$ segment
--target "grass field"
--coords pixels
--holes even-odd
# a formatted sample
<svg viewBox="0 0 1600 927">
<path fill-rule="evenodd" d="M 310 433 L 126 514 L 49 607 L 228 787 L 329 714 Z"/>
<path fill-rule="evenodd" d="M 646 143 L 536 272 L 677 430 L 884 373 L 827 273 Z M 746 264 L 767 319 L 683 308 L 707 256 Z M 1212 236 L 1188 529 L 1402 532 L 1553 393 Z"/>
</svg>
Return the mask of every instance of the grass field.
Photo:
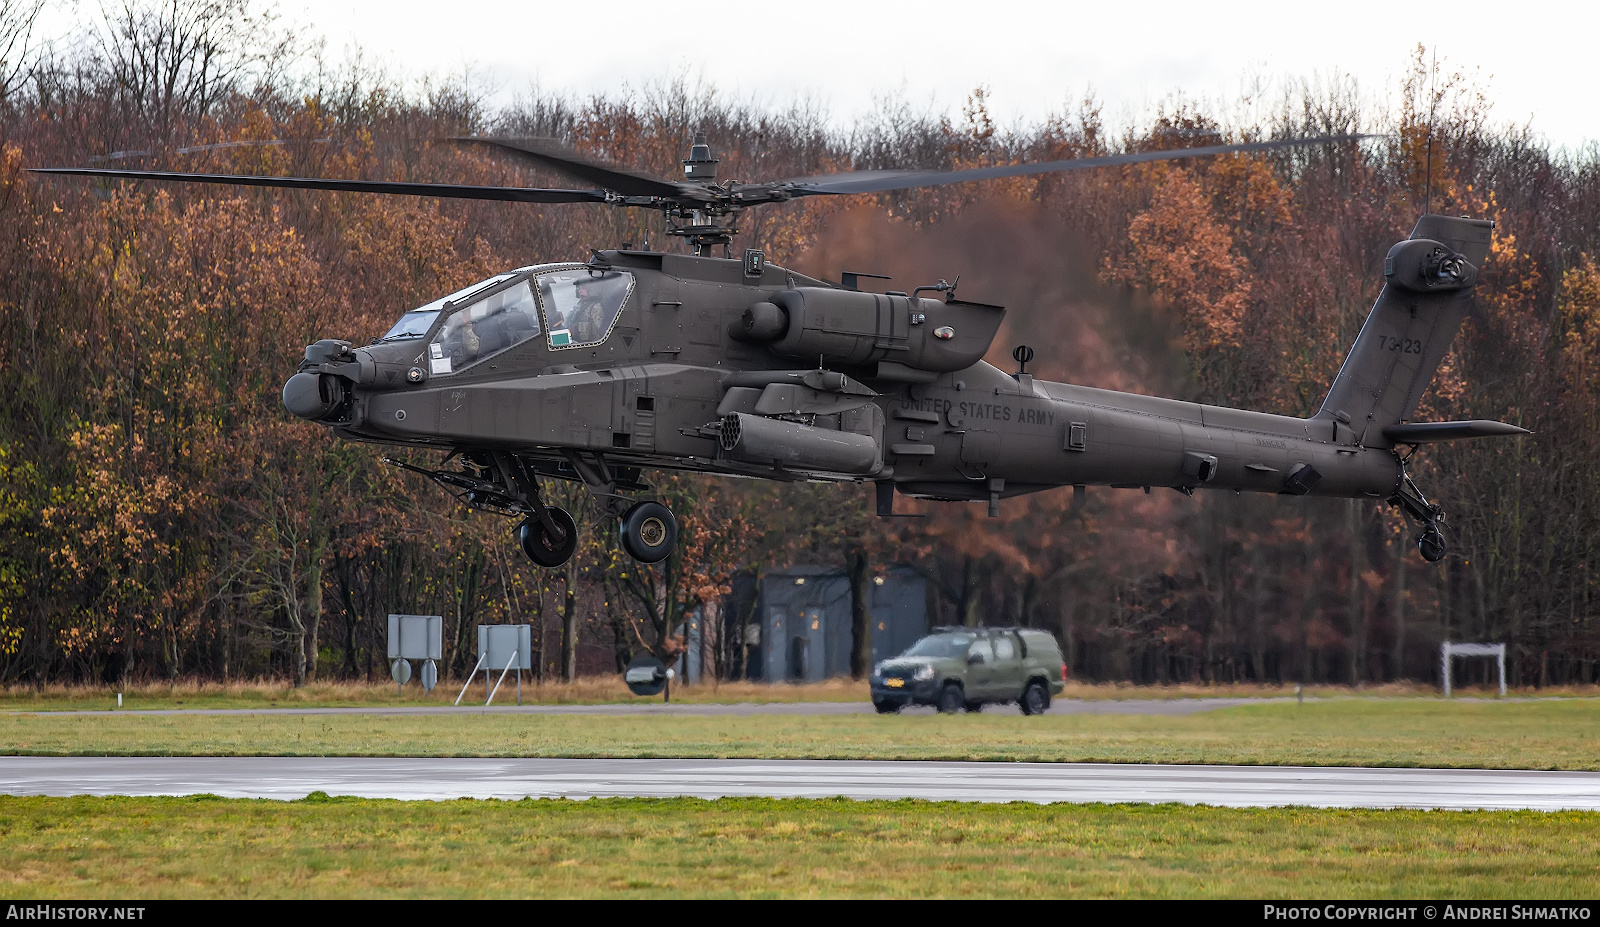
<svg viewBox="0 0 1600 927">
<path fill-rule="evenodd" d="M 300 897 L 762 897 L 953 897 L 1576 898 L 1600 891 L 1600 813 L 1448 812 L 1198 808 L 1179 806 L 985 804 L 727 799 L 407 802 L 318 797 L 298 802 L 181 798 L 0 798 L 0 895 L 19 898 Z M 0 752 L 13 754 L 742 757 L 942 759 L 1600 769 L 1600 702 L 1588 699 L 1516 701 L 1338 697 L 1256 704 L 1186 715 L 791 715 L 713 716 L 453 714 L 449 715 L 283 715 L 0 714 Z"/>
<path fill-rule="evenodd" d="M 254 680 L 219 683 L 188 681 L 137 684 L 123 687 L 123 709 L 412 706 L 450 705 L 459 694 L 462 680 L 442 681 L 431 694 L 413 682 L 400 691 L 391 683 L 314 682 L 298 688 L 279 680 Z M 835 678 L 821 683 L 791 684 L 736 682 L 674 687 L 672 700 L 687 703 L 774 703 L 820 701 L 868 701 L 867 683 Z M 1206 685 L 1135 686 L 1121 683 L 1096 684 L 1071 682 L 1060 697 L 1074 699 L 1286 698 L 1296 696 L 1296 686 Z M 111 710 L 117 706 L 117 689 L 103 686 L 52 685 L 43 687 L 15 686 L 0 688 L 0 711 Z M 568 683 L 523 684 L 524 704 L 596 704 L 659 701 L 632 696 L 618 676 L 595 676 Z M 1409 683 L 1362 687 L 1312 686 L 1300 693 L 1306 700 L 1349 696 L 1378 697 L 1437 698 L 1440 693 L 1432 687 Z M 1512 697 L 1600 697 L 1600 685 L 1512 691 Z M 514 677 L 506 677 L 495 704 L 512 704 L 515 699 Z M 480 675 L 462 702 L 482 704 L 486 695 Z M 1461 696 L 1493 696 L 1493 689 L 1457 688 Z"/>
<path fill-rule="evenodd" d="M 399 691 L 393 683 L 325 682 L 296 687 L 279 680 L 256 680 L 222 683 L 190 681 L 134 684 L 123 688 L 123 709 L 315 707 L 371 707 L 451 705 L 460 692 L 463 680 L 442 680 L 431 694 L 414 681 Z M 843 679 L 803 685 L 767 685 L 747 682 L 674 688 L 673 701 L 708 703 L 825 701 L 867 701 L 867 684 Z M 38 688 L 16 686 L 0 689 L 0 711 L 111 710 L 118 704 L 116 688 L 55 685 Z M 583 677 L 574 682 L 537 685 L 525 678 L 522 690 L 524 704 L 597 704 L 639 701 L 617 676 Z M 515 676 L 507 676 L 494 703 L 513 704 L 516 698 Z M 487 694 L 479 673 L 462 702 L 482 704 Z"/>
<path fill-rule="evenodd" d="M 1585 700 L 1445 702 L 1440 700 L 1327 699 L 1225 708 L 1186 716 L 1116 715 L 1021 715 L 602 716 L 481 714 L 433 716 L 300 715 L 142 716 L 109 712 L 80 715 L 0 715 L 0 752 L 12 754 L 502 756 L 609 757 L 849 758 L 1456 767 L 1600 770 L 1600 702 Z"/>
<path fill-rule="evenodd" d="M 314 798 L 292 803 L 208 798 L 0 798 L 0 896 L 22 898 L 474 897 L 571 896 L 981 897 L 1520 898 L 1594 897 L 1600 887 L 1600 813 L 1447 812 L 1189 808 L 1179 806 L 975 804 L 734 799 L 402 802 Z"/>
</svg>

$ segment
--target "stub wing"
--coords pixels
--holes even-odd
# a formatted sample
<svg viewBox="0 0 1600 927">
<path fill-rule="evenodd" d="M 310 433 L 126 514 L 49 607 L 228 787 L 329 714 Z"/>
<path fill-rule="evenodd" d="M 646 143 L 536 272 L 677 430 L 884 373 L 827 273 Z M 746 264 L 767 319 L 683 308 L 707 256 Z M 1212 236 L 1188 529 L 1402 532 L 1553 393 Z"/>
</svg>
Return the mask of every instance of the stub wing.
<svg viewBox="0 0 1600 927">
<path fill-rule="evenodd" d="M 1423 444 L 1471 438 L 1503 436 L 1515 436 L 1531 434 L 1529 430 L 1506 423 L 1482 420 L 1469 421 L 1397 424 L 1384 427 L 1383 436 L 1397 444 Z"/>
</svg>

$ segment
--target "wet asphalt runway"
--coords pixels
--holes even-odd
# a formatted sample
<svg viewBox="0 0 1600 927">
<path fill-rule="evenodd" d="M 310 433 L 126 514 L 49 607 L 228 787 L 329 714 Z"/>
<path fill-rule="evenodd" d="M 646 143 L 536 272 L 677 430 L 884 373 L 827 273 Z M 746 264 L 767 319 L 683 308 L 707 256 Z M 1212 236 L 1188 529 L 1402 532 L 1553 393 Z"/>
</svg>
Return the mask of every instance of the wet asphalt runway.
<svg viewBox="0 0 1600 927">
<path fill-rule="evenodd" d="M 654 700 L 588 705 L 480 705 L 397 707 L 347 707 L 313 708 L 269 707 L 234 709 L 191 709 L 119 710 L 115 714 L 141 716 L 194 715 L 433 715 L 494 713 L 548 715 L 673 715 L 702 716 L 815 715 L 874 714 L 874 708 L 867 702 L 816 702 L 716 704 L 696 703 L 664 703 Z M 1049 714 L 1185 715 L 1242 705 L 1292 701 L 1285 698 L 1213 698 L 1209 699 L 1079 700 L 1056 700 L 1050 705 Z M 105 715 L 113 712 L 103 710 L 89 711 L 50 711 L 21 713 L 48 715 Z M 1016 704 L 985 706 L 983 713 L 1020 714 Z M 907 707 L 904 714 L 933 714 L 932 707 Z"/>
<path fill-rule="evenodd" d="M 236 798 L 297 799 L 319 789 L 333 795 L 420 800 L 609 796 L 713 798 L 731 796 L 979 801 L 1180 803 L 1240 807 L 1296 805 L 1335 808 L 1600 810 L 1600 772 L 1012 763 L 628 759 L 328 758 L 0 757 L 0 793 L 15 795 L 179 795 L 207 793 Z"/>
</svg>

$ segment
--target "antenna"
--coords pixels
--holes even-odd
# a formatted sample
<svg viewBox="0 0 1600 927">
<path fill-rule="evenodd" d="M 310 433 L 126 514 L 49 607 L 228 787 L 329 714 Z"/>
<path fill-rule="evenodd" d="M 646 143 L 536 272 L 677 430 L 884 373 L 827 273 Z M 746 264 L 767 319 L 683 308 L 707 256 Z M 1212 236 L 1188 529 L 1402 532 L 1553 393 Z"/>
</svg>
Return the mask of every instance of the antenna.
<svg viewBox="0 0 1600 927">
<path fill-rule="evenodd" d="M 1432 150 L 1432 132 L 1436 110 L 1437 51 L 1436 46 L 1431 50 L 1430 73 L 1430 112 L 1427 124 L 1425 189 L 1425 201 L 1424 216 L 1431 213 Z"/>
<path fill-rule="evenodd" d="M 1012 353 L 1012 357 L 1019 363 L 1018 378 L 1026 374 L 1026 365 L 1034 359 L 1035 354 L 1034 349 L 1027 345 L 1018 345 Z"/>
</svg>

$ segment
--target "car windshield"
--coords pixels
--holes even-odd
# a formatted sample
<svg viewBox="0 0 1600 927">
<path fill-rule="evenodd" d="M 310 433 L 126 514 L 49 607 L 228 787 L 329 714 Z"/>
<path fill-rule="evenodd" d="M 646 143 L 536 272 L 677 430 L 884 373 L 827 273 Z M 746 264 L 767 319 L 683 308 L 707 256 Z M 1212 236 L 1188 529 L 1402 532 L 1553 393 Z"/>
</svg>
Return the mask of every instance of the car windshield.
<svg viewBox="0 0 1600 927">
<path fill-rule="evenodd" d="M 464 300 L 480 290 L 510 278 L 515 274 L 502 274 L 484 281 L 480 281 L 449 295 L 442 297 L 408 312 L 384 335 L 382 340 L 394 340 L 424 336 L 446 302 L 456 303 Z"/>
<path fill-rule="evenodd" d="M 963 656 L 969 646 L 975 639 L 975 634 L 949 634 L 925 637 L 917 642 L 902 655 L 908 657 L 923 657 L 946 658 Z"/>
</svg>

